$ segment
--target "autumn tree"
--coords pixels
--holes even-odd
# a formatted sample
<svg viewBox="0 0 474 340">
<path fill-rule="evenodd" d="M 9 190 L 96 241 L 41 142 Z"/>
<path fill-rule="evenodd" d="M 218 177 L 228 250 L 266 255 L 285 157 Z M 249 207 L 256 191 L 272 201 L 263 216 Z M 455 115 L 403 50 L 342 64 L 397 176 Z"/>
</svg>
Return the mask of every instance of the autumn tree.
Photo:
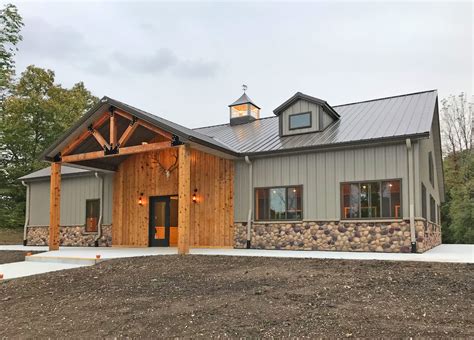
<svg viewBox="0 0 474 340">
<path fill-rule="evenodd" d="M 43 151 L 81 116 L 99 100 L 91 94 L 81 82 L 68 89 L 56 84 L 54 72 L 33 66 L 29 66 L 10 89 L 9 94 L 4 100 L 2 113 L 0 117 L 1 130 L 0 137 L 0 149 L 2 153 L 0 181 L 2 188 L 0 203 L 0 226 L 9 227 L 22 226 L 24 215 L 25 190 L 17 179 L 25 174 L 47 166 L 38 159 Z"/>
<path fill-rule="evenodd" d="M 451 96 L 441 101 L 441 122 L 444 153 L 445 157 L 443 162 L 446 188 L 446 201 L 442 208 L 443 222 L 443 242 L 450 243 L 474 243 L 474 155 L 472 147 L 473 129 L 473 113 L 474 105 L 472 100 L 468 101 L 466 94 L 462 93 L 458 96 Z"/>
</svg>

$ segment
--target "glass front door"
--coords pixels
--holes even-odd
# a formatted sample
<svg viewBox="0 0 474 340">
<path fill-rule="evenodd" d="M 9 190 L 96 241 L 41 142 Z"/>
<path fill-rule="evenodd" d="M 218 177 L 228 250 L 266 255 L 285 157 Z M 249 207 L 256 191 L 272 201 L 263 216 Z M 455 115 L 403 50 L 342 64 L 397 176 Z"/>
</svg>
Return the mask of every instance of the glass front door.
<svg viewBox="0 0 474 340">
<path fill-rule="evenodd" d="M 150 197 L 150 211 L 149 242 L 149 246 L 159 246 L 164 247 L 177 245 L 178 237 L 177 231 L 178 209 L 178 200 L 177 196 L 159 196 L 159 197 Z"/>
</svg>

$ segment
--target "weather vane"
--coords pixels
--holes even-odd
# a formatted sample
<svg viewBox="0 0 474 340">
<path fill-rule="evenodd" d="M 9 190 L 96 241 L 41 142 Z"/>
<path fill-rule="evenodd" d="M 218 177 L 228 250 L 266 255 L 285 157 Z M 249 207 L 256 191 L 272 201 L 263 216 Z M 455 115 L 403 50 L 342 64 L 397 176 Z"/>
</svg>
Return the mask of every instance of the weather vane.
<svg viewBox="0 0 474 340">
<path fill-rule="evenodd" d="M 242 88 L 244 92 L 244 94 L 247 89 L 248 88 L 247 85 L 243 84 L 242 87 Z"/>
</svg>

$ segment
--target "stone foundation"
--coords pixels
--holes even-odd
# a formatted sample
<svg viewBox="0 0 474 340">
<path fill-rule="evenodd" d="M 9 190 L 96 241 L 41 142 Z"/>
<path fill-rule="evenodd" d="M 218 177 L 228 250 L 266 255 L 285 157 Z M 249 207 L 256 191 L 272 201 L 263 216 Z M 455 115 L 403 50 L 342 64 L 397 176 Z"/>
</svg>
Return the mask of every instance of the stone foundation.
<svg viewBox="0 0 474 340">
<path fill-rule="evenodd" d="M 363 251 L 386 252 L 400 252 L 407 253 L 411 252 L 410 228 L 409 221 L 391 222 L 336 222 L 266 223 L 253 223 L 251 234 L 251 248 L 256 249 L 314 250 L 337 251 Z M 423 252 L 441 243 L 441 234 L 439 227 L 423 221 L 416 221 L 417 237 L 417 252 Z M 234 248 L 246 248 L 247 228 L 246 223 L 234 223 Z"/>
<path fill-rule="evenodd" d="M 441 234 L 441 230 L 440 226 L 427 221 L 416 221 L 417 245 L 417 252 L 424 252 L 437 246 L 442 243 Z"/>
<path fill-rule="evenodd" d="M 95 246 L 95 239 L 98 233 L 91 233 L 85 232 L 85 226 L 60 226 L 60 246 Z M 49 237 L 49 230 L 48 226 L 40 226 L 36 227 L 27 227 L 27 245 L 34 245 L 41 246 L 48 245 Z M 99 246 L 108 247 L 112 245 L 112 225 L 102 225 L 102 235 L 98 243 Z"/>
</svg>

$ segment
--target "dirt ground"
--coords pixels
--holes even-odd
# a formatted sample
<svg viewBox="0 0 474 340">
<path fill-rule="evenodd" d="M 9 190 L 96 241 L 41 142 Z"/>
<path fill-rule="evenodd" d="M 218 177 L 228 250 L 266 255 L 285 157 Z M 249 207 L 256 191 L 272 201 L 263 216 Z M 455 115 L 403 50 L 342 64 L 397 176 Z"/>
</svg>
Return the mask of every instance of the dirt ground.
<svg viewBox="0 0 474 340">
<path fill-rule="evenodd" d="M 4 245 L 21 244 L 23 243 L 23 229 L 17 229 L 1 228 L 0 226 L 0 245 Z"/>
<path fill-rule="evenodd" d="M 0 251 L 0 264 L 10 263 L 24 261 L 26 254 L 26 252 L 22 251 Z M 30 252 L 34 254 L 40 253 L 41 252 L 35 251 Z"/>
<path fill-rule="evenodd" d="M 464 264 L 438 264 L 407 262 L 398 262 L 199 256 L 158 256 L 106 261 L 95 266 L 75 269 L 6 281 L 0 284 L 0 337 L 38 338 L 53 337 L 146 337 L 322 337 L 474 337 L 473 293 L 474 266 Z"/>
</svg>

